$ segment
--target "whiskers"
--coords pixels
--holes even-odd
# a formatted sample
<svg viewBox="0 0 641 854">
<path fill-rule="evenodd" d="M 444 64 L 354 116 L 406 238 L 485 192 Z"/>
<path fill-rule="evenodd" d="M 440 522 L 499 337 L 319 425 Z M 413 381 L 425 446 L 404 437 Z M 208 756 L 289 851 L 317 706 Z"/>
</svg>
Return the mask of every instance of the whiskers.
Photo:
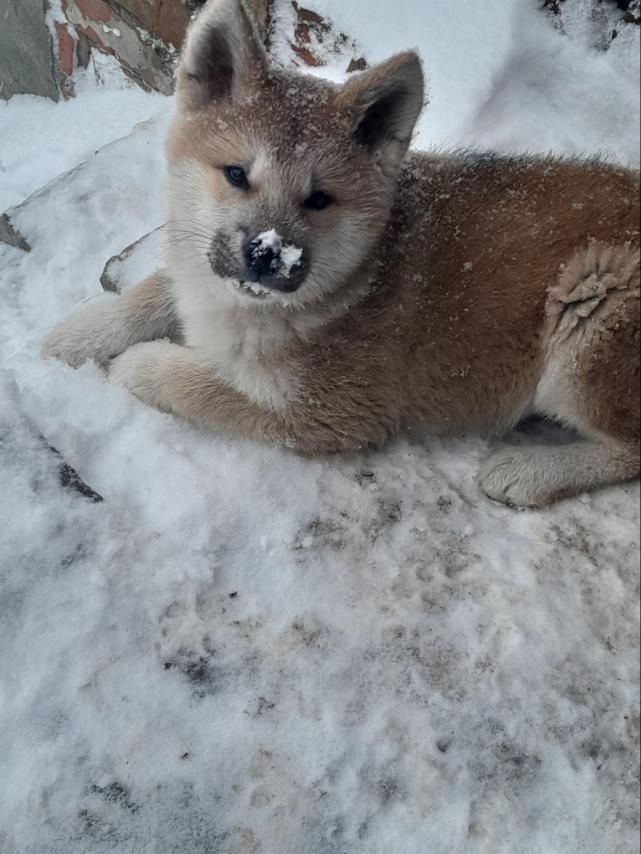
<svg viewBox="0 0 641 854">
<path fill-rule="evenodd" d="M 167 225 L 167 232 L 168 242 L 173 245 L 181 241 L 188 241 L 201 247 L 208 247 L 211 245 L 213 238 L 210 232 L 204 231 L 200 225 L 190 220 L 170 220 Z"/>
<path fill-rule="evenodd" d="M 193 221 L 185 220 L 170 220 L 168 224 L 166 242 L 169 249 L 180 249 L 182 259 L 191 262 L 198 261 L 198 267 L 209 268 L 209 256 L 213 242 L 211 235 L 205 232 Z"/>
</svg>

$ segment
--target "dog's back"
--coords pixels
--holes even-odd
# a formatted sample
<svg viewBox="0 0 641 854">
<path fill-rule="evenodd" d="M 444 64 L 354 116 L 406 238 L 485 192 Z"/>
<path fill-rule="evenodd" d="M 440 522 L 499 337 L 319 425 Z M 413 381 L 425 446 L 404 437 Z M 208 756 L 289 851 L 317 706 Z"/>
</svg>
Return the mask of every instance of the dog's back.
<svg viewBox="0 0 641 854">
<path fill-rule="evenodd" d="M 608 261 L 608 247 L 619 247 L 631 267 L 617 287 L 626 289 L 632 321 L 637 316 L 639 224 L 639 173 L 602 162 L 530 157 L 511 158 L 474 153 L 450 155 L 411 154 L 401 174 L 396 208 L 372 266 L 380 270 L 372 299 L 372 334 L 389 342 L 397 340 L 404 374 L 411 386 L 406 396 L 411 420 L 427 423 L 437 430 L 480 428 L 497 432 L 514 423 L 533 405 L 536 385 L 549 351 L 550 323 L 545 317 L 555 314 L 556 291 L 563 269 L 592 246 L 593 273 L 598 276 L 600 263 Z M 574 309 L 585 312 L 585 301 L 595 299 L 588 287 Z M 629 353 L 625 365 L 635 364 L 635 352 Z"/>
</svg>

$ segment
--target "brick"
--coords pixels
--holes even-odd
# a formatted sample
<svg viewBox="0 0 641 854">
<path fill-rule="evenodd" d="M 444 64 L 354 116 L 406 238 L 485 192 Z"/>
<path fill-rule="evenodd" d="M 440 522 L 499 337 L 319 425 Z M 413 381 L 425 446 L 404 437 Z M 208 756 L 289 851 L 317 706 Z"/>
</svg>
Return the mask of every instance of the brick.
<svg viewBox="0 0 641 854">
<path fill-rule="evenodd" d="M 144 88 L 153 89 L 169 95 L 172 90 L 172 80 L 175 57 L 175 49 L 146 31 L 130 19 L 120 18 L 108 3 L 98 0 L 65 0 L 64 12 L 67 18 L 77 32 L 83 34 L 94 47 L 117 58 L 125 72 Z M 90 16 L 95 13 L 96 19 Z"/>
<path fill-rule="evenodd" d="M 181 47 L 189 20 L 189 14 L 185 6 L 178 0 L 122 0 L 111 3 L 115 13 L 119 12 L 124 18 L 128 13 L 141 26 L 154 36 L 168 42 L 177 48 Z"/>
<path fill-rule="evenodd" d="M 71 34 L 68 27 L 56 20 L 54 25 L 57 42 L 57 53 L 59 68 L 63 75 L 70 77 L 73 73 L 75 65 L 75 40 Z"/>
<path fill-rule="evenodd" d="M 86 49 L 87 42 L 96 48 L 117 58 L 126 73 L 142 86 L 168 94 L 172 91 L 174 66 L 177 58 L 177 51 L 183 43 L 191 12 L 201 6 L 201 2 L 184 2 L 180 0 L 62 0 L 62 10 L 71 28 L 71 32 L 63 25 L 56 25 L 56 31 L 59 43 L 60 69 L 63 77 L 68 77 L 76 62 L 78 47 Z M 267 36 L 270 0 L 245 0 L 263 36 Z M 74 41 L 72 31 L 78 38 Z"/>
<path fill-rule="evenodd" d="M 108 3 L 103 0 L 75 0 L 75 4 L 82 16 L 89 20 L 108 24 L 112 19 L 113 13 Z M 63 9 L 72 4 L 63 0 Z"/>
</svg>

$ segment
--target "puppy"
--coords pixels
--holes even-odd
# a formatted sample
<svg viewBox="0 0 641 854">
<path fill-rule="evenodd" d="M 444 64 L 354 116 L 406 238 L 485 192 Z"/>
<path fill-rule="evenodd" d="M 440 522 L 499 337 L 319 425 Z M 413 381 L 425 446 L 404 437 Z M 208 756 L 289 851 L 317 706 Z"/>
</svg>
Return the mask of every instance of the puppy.
<svg viewBox="0 0 641 854">
<path fill-rule="evenodd" d="M 639 173 L 601 162 L 469 152 L 446 154 L 407 152 L 424 99 L 423 69 L 416 53 L 403 53 L 341 85 L 270 67 L 242 0 L 212 0 L 190 29 L 177 77 L 177 114 L 168 140 L 171 216 L 166 267 L 119 298 L 84 308 L 52 330 L 43 351 L 75 366 L 93 358 L 144 402 L 207 429 L 227 431 L 312 454 L 363 448 L 410 429 L 440 436 L 467 431 L 499 435 L 532 413 L 573 427 L 580 436 L 572 445 L 513 448 L 493 454 L 481 469 L 480 486 L 492 499 L 518 506 L 537 506 L 639 475 Z"/>
</svg>

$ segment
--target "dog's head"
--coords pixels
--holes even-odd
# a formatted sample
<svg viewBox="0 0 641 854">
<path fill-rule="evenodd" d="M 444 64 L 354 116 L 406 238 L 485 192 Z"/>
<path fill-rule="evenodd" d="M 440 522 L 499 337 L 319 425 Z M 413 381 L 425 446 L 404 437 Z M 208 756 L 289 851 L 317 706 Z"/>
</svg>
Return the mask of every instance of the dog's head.
<svg viewBox="0 0 641 854">
<path fill-rule="evenodd" d="M 210 0 L 190 30 L 178 73 L 177 112 L 168 148 L 172 191 L 172 217 L 170 236 L 175 257 L 229 298 L 272 306 L 304 307 L 317 303 L 344 284 L 360 268 L 384 229 L 394 197 L 397 178 L 425 97 L 421 62 L 413 52 L 401 54 L 339 86 L 312 77 L 270 68 L 243 0 Z"/>
</svg>

